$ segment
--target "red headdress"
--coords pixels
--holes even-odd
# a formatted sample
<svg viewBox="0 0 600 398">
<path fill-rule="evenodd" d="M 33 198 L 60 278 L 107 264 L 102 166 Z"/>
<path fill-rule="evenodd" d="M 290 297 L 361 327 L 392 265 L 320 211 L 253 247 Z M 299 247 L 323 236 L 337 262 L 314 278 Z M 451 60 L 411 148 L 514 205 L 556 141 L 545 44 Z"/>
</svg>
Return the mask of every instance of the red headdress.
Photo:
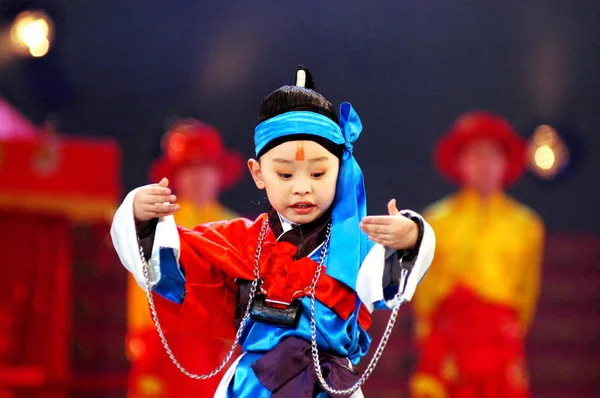
<svg viewBox="0 0 600 398">
<path fill-rule="evenodd" d="M 221 135 L 217 129 L 205 123 L 192 119 L 184 119 L 173 124 L 162 140 L 163 155 L 152 164 L 150 172 L 150 177 L 153 182 L 158 182 L 163 176 L 172 179 L 176 171 L 180 168 L 187 165 L 210 165 L 217 166 L 221 172 L 220 187 L 223 190 L 231 187 L 241 179 L 244 167 L 244 161 L 240 153 L 226 149 L 223 144 Z"/>
<path fill-rule="evenodd" d="M 440 173 L 451 181 L 460 184 L 460 176 L 457 169 L 456 160 L 461 149 L 469 143 L 479 139 L 489 139 L 500 143 L 506 151 L 508 163 L 504 179 L 504 185 L 509 185 L 517 180 L 525 170 L 526 164 L 526 143 L 515 131 L 507 120 L 490 112 L 482 111 L 475 111 L 464 114 L 457 119 L 448 132 L 441 137 L 435 149 L 435 164 Z"/>
</svg>

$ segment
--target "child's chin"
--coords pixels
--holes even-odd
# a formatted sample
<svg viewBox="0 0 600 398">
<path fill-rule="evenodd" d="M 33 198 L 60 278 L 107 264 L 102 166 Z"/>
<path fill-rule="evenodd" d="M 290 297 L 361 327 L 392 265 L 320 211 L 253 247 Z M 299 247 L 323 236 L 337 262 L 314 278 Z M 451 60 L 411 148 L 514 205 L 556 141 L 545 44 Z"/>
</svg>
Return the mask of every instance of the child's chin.
<svg viewBox="0 0 600 398">
<path fill-rule="evenodd" d="M 306 224 L 311 222 L 318 218 L 319 214 L 315 211 L 305 215 L 300 215 L 292 213 L 284 217 L 289 220 L 291 222 L 297 224 Z"/>
</svg>

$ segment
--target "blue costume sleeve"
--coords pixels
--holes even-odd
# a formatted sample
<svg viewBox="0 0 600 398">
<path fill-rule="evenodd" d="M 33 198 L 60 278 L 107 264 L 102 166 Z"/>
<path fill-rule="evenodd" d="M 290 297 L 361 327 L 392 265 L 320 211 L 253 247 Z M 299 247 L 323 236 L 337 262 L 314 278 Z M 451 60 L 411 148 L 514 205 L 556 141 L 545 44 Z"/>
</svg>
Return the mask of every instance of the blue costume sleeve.
<svg viewBox="0 0 600 398">
<path fill-rule="evenodd" d="M 161 278 L 153 290 L 164 298 L 170 301 L 178 304 L 182 304 L 185 296 L 185 277 L 181 269 L 178 267 L 175 256 L 171 248 L 160 248 L 160 266 Z"/>
<path fill-rule="evenodd" d="M 152 290 L 164 298 L 170 301 L 178 304 L 182 304 L 185 296 L 185 278 L 177 263 L 173 250 L 169 248 L 161 248 L 159 252 L 160 264 L 159 263 L 161 278 Z M 158 219 L 154 219 L 149 221 L 136 224 L 136 230 L 140 245 L 142 247 L 146 260 L 150 258 L 151 253 L 154 242 L 154 237 Z"/>
</svg>

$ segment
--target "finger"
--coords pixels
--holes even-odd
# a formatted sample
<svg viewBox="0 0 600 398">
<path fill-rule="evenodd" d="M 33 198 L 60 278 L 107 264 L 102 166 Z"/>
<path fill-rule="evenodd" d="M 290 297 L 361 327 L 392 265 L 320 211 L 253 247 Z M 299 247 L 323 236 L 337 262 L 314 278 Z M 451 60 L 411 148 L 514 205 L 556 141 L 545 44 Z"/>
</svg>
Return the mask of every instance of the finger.
<svg viewBox="0 0 600 398">
<path fill-rule="evenodd" d="M 368 234 L 366 235 L 370 237 L 368 238 L 376 239 L 379 241 L 385 241 L 390 242 L 394 240 L 396 238 L 392 235 L 387 234 L 383 234 L 371 233 L 373 234 Z"/>
<path fill-rule="evenodd" d="M 361 224 L 365 224 L 365 225 L 369 224 L 386 225 L 391 225 L 395 220 L 393 219 L 389 216 L 367 216 L 362 219 Z"/>
<path fill-rule="evenodd" d="M 145 203 L 153 204 L 160 203 L 158 204 L 171 203 L 175 203 L 177 199 L 175 195 L 161 195 L 149 194 L 151 195 L 147 195 L 143 198 Z"/>
<path fill-rule="evenodd" d="M 168 179 L 163 177 L 159 183 L 157 185 L 160 187 L 164 187 L 164 188 L 168 187 L 169 181 Z"/>
<path fill-rule="evenodd" d="M 387 209 L 388 207 L 388 212 L 390 216 L 394 216 L 398 214 L 399 212 L 396 205 L 396 199 L 392 199 L 388 202 Z"/>
<path fill-rule="evenodd" d="M 169 195 L 171 194 L 171 190 L 169 188 L 163 187 L 157 185 L 155 186 L 149 187 L 147 191 L 144 192 L 148 195 Z"/>
<path fill-rule="evenodd" d="M 145 206 L 144 207 L 144 211 L 149 212 L 154 214 L 165 213 L 169 213 L 177 211 L 179 209 L 179 205 L 175 204 L 154 203 L 156 204 L 149 204 Z"/>
<path fill-rule="evenodd" d="M 361 224 L 360 227 L 362 231 L 368 234 L 389 234 L 391 233 L 391 229 L 389 225 L 373 224 Z"/>
<path fill-rule="evenodd" d="M 392 239 L 396 236 L 392 233 L 386 232 L 370 232 L 372 233 L 367 233 L 367 235 L 371 235 L 376 237 L 380 239 Z"/>
<path fill-rule="evenodd" d="M 390 245 L 389 241 L 385 239 L 381 239 L 377 237 L 373 236 L 369 236 L 369 239 L 375 243 L 376 243 L 380 244 L 384 246 L 388 246 Z"/>
</svg>

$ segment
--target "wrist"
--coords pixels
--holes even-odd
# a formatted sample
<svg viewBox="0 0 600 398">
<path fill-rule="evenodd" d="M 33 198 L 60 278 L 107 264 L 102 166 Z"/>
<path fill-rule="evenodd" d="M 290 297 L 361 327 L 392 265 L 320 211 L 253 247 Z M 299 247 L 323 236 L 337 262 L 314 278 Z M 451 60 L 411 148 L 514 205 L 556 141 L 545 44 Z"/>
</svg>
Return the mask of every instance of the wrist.
<svg viewBox="0 0 600 398">
<path fill-rule="evenodd" d="M 152 234 L 156 228 L 158 222 L 158 218 L 152 218 L 154 219 L 143 221 L 135 220 L 135 226 L 137 235 L 140 239 L 144 239 Z"/>
<path fill-rule="evenodd" d="M 409 248 L 404 250 L 402 258 L 406 262 L 411 262 L 415 260 L 418 255 L 419 251 L 423 238 L 425 227 L 423 219 L 414 213 L 407 211 L 405 211 L 400 214 L 414 222 L 414 241 L 412 237 L 411 238 L 412 246 Z"/>
<path fill-rule="evenodd" d="M 412 219 L 410 220 L 414 222 L 412 223 L 411 224 L 411 231 L 409 234 L 410 237 L 407 250 L 411 250 L 415 248 L 418 242 L 419 232 L 419 228 L 418 223 L 413 220 Z"/>
</svg>

